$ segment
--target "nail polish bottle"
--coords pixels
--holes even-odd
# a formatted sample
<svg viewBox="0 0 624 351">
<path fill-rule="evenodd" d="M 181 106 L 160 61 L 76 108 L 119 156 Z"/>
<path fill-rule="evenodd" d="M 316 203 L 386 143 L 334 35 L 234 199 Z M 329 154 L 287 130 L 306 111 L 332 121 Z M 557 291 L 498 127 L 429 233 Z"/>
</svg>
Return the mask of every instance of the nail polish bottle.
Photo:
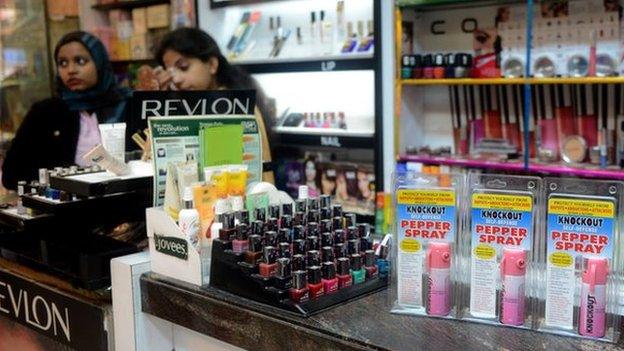
<svg viewBox="0 0 624 351">
<path fill-rule="evenodd" d="M 316 250 L 311 250 L 306 253 L 306 263 L 308 267 L 315 266 L 320 266 L 321 263 L 320 252 Z"/>
<path fill-rule="evenodd" d="M 320 214 L 319 210 L 313 209 L 315 210 L 310 210 L 308 211 L 307 220 L 308 223 L 312 222 L 316 223 L 320 222 L 321 217 Z"/>
<path fill-rule="evenodd" d="M 280 206 L 278 205 L 270 205 L 269 208 L 269 217 L 272 218 L 279 218 L 280 216 Z"/>
<path fill-rule="evenodd" d="M 456 53 L 455 57 L 454 78 L 466 78 L 470 76 L 471 65 L 472 63 L 472 59 L 471 55 L 464 53 Z"/>
<path fill-rule="evenodd" d="M 344 228 L 344 221 L 342 217 L 340 216 L 334 216 L 332 219 L 332 229 L 335 230 L 343 230 Z"/>
<path fill-rule="evenodd" d="M 296 225 L 293 227 L 292 236 L 293 241 L 296 240 L 305 239 L 306 237 L 304 227 L 301 225 Z"/>
<path fill-rule="evenodd" d="M 231 213 L 227 213 L 223 215 L 222 227 L 219 231 L 219 239 L 224 242 L 230 242 L 235 237 L 237 230 L 234 224 L 234 217 Z"/>
<path fill-rule="evenodd" d="M 411 78 L 414 79 L 419 79 L 423 78 L 423 59 L 421 55 L 411 55 L 410 59 L 411 71 Z"/>
<path fill-rule="evenodd" d="M 232 249 L 235 254 L 242 254 L 248 251 L 249 246 L 249 242 L 247 236 L 247 226 L 244 224 L 239 225 L 237 230 L 236 237 L 232 242 Z"/>
<path fill-rule="evenodd" d="M 306 237 L 313 236 L 319 236 L 319 232 L 320 230 L 319 226 L 317 222 L 309 222 L 306 227 Z"/>
<path fill-rule="evenodd" d="M 291 203 L 286 203 L 282 204 L 282 217 L 287 216 L 285 215 L 292 216 L 293 212 L 293 204 Z"/>
<path fill-rule="evenodd" d="M 291 267 L 290 263 L 291 263 L 289 258 L 278 258 L 276 263 L 275 286 L 279 289 L 288 289 L 292 286 Z"/>
<path fill-rule="evenodd" d="M 308 277 L 307 273 L 303 270 L 298 270 L 293 272 L 292 285 L 293 285 L 288 292 L 290 298 L 294 303 L 298 303 L 308 301 L 310 298 L 310 294 L 308 290 Z"/>
<path fill-rule="evenodd" d="M 351 258 L 351 265 L 352 269 L 351 271 L 353 282 L 353 284 L 357 284 L 362 283 L 365 281 L 366 273 L 365 269 L 363 268 L 362 261 L 362 256 L 358 254 L 354 254 L 350 256 Z"/>
<path fill-rule="evenodd" d="M 330 219 L 331 217 L 331 211 L 329 208 L 325 207 L 324 207 L 320 209 L 320 219 L 321 221 Z"/>
<path fill-rule="evenodd" d="M 369 240 L 368 238 L 364 237 L 359 239 L 359 247 L 360 253 L 364 258 L 364 254 L 367 250 L 371 250 L 372 248 L 372 244 Z"/>
<path fill-rule="evenodd" d="M 376 263 L 378 268 L 379 276 L 383 278 L 388 276 L 389 272 L 389 262 L 387 258 L 388 256 L 389 250 L 388 246 L 384 245 L 381 245 L 380 250 L 380 255 L 378 259 L 377 257 Z"/>
<path fill-rule="evenodd" d="M 324 262 L 322 265 L 322 277 L 323 291 L 325 295 L 334 293 L 338 291 L 338 280 L 336 277 L 336 268 L 333 262 Z"/>
<path fill-rule="evenodd" d="M 345 241 L 345 235 L 344 230 L 340 229 L 336 229 L 338 230 L 334 230 L 334 242 L 335 244 L 340 243 L 344 243 Z"/>
<path fill-rule="evenodd" d="M 320 208 L 329 208 L 331 205 L 331 196 L 329 195 L 320 195 L 319 198 Z"/>
<path fill-rule="evenodd" d="M 298 212 L 304 213 L 307 212 L 307 204 L 306 199 L 299 199 L 295 201 L 295 211 Z"/>
<path fill-rule="evenodd" d="M 330 246 L 330 247 L 333 246 L 334 242 L 334 238 L 332 233 L 330 232 L 324 232 L 321 236 L 321 247 Z"/>
<path fill-rule="evenodd" d="M 361 223 L 357 225 L 358 233 L 359 237 L 362 238 L 368 238 L 370 235 L 370 225 L 367 223 Z"/>
<path fill-rule="evenodd" d="M 258 221 L 266 222 L 266 209 L 264 208 L 256 208 L 254 212 L 255 216 L 255 220 Z"/>
<path fill-rule="evenodd" d="M 436 54 L 434 57 L 434 63 L 433 74 L 435 79 L 443 79 L 445 76 L 446 68 L 444 64 L 444 55 L 442 54 Z"/>
<path fill-rule="evenodd" d="M 245 254 L 245 259 L 246 263 L 254 265 L 258 263 L 262 256 L 262 252 L 261 237 L 258 235 L 253 234 L 248 237 L 248 249 Z"/>
<path fill-rule="evenodd" d="M 356 226 L 357 222 L 356 221 L 357 217 L 355 213 L 346 213 L 344 216 L 345 229 L 346 228 L 353 226 Z"/>
<path fill-rule="evenodd" d="M 338 259 L 338 258 L 347 257 L 348 259 L 347 249 L 345 244 L 343 243 L 336 243 L 334 246 L 334 257 Z"/>
<path fill-rule="evenodd" d="M 358 239 L 360 238 L 359 233 L 356 226 L 351 226 L 347 228 L 347 240 L 353 240 Z"/>
<path fill-rule="evenodd" d="M 250 224 L 249 217 L 249 212 L 246 210 L 242 210 L 235 213 L 235 220 L 236 220 L 235 224 L 244 224 L 248 225 Z"/>
<path fill-rule="evenodd" d="M 292 256 L 292 263 L 291 261 L 292 267 L 292 271 L 303 270 L 305 271 L 306 267 L 305 256 L 301 254 L 297 254 Z"/>
<path fill-rule="evenodd" d="M 273 231 L 266 231 L 265 234 L 264 240 L 265 242 L 265 246 L 269 246 L 274 247 L 274 248 L 278 246 L 278 243 L 277 232 Z"/>
<path fill-rule="evenodd" d="M 455 54 L 448 54 L 444 55 L 444 62 L 445 68 L 444 77 L 447 78 L 455 78 Z"/>
<path fill-rule="evenodd" d="M 366 273 L 366 278 L 369 279 L 376 278 L 378 275 L 378 269 L 376 265 L 375 264 L 375 254 L 374 250 L 367 250 L 365 251 L 364 262 L 364 266 Z"/>
<path fill-rule="evenodd" d="M 290 229 L 286 228 L 281 228 L 278 230 L 277 239 L 278 243 L 289 243 L 290 241 Z"/>
<path fill-rule="evenodd" d="M 403 55 L 402 59 L 401 72 L 401 78 L 403 79 L 407 79 L 411 78 L 412 72 L 411 59 L 411 55 Z"/>
<path fill-rule="evenodd" d="M 337 271 L 338 285 L 339 289 L 343 289 L 352 285 L 352 277 L 350 271 L 350 263 L 349 259 L 345 257 L 337 258 Z"/>
<path fill-rule="evenodd" d="M 360 243 L 359 239 L 352 239 L 347 242 L 347 252 L 349 255 L 358 254 L 359 256 L 360 252 Z"/>
<path fill-rule="evenodd" d="M 434 65 L 434 60 L 433 55 L 429 54 L 423 56 L 423 78 L 428 79 L 433 79 L 434 77 L 434 68 L 433 63 Z"/>
<path fill-rule="evenodd" d="M 325 246 L 321 248 L 321 258 L 323 262 L 334 262 L 335 260 L 334 248 L 331 246 Z"/>
<path fill-rule="evenodd" d="M 262 277 L 267 278 L 273 277 L 275 275 L 277 267 L 276 260 L 276 256 L 275 247 L 269 246 L 265 246 L 263 249 L 263 260 L 259 266 L 259 272 Z"/>
<path fill-rule="evenodd" d="M 322 219 L 320 223 L 320 231 L 321 233 L 330 232 L 332 231 L 332 224 L 330 219 Z"/>
<path fill-rule="evenodd" d="M 319 237 L 315 236 L 308 236 L 306 240 L 307 242 L 307 249 L 310 250 L 320 250 L 321 246 Z"/>
<path fill-rule="evenodd" d="M 293 220 L 291 215 L 283 215 L 280 219 L 280 223 L 279 225 L 281 229 L 292 229 L 293 225 Z"/>
<path fill-rule="evenodd" d="M 307 245 L 305 240 L 303 239 L 298 239 L 293 241 L 293 248 L 292 250 L 294 255 L 299 254 L 305 254 L 307 250 Z"/>
<path fill-rule="evenodd" d="M 336 204 L 332 206 L 332 217 L 342 217 L 342 205 L 338 204 Z"/>
<path fill-rule="evenodd" d="M 321 266 L 312 266 L 307 268 L 308 276 L 308 287 L 310 294 L 310 299 L 317 299 L 323 295 L 323 285 L 321 279 Z"/>
<path fill-rule="evenodd" d="M 306 224 L 305 212 L 296 212 L 293 219 L 293 223 L 296 225 L 302 225 Z"/>
<path fill-rule="evenodd" d="M 276 218 L 270 218 L 267 222 L 265 226 L 265 230 L 270 231 L 277 231 L 278 227 L 278 219 Z"/>
<path fill-rule="evenodd" d="M 279 257 L 282 258 L 290 258 L 291 256 L 291 247 L 290 243 L 286 242 L 282 242 L 278 244 Z"/>
<path fill-rule="evenodd" d="M 263 236 L 264 234 L 264 222 L 260 220 L 254 220 L 256 221 L 252 222 L 251 231 L 252 234 L 257 235 Z"/>
<path fill-rule="evenodd" d="M 308 212 L 315 210 L 318 211 L 320 208 L 320 203 L 319 198 L 308 198 L 307 201 L 307 208 Z"/>
</svg>

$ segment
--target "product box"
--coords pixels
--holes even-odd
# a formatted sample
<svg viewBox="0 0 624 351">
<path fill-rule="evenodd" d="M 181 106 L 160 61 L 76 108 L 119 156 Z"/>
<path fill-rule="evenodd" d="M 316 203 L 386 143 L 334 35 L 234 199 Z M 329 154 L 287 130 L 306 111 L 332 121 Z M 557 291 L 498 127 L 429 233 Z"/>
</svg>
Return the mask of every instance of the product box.
<svg viewBox="0 0 624 351">
<path fill-rule="evenodd" d="M 542 182 L 538 177 L 483 174 L 470 174 L 468 181 L 468 201 L 462 246 L 463 254 L 467 259 L 464 267 L 467 284 L 462 300 L 462 318 L 498 325 L 532 328 L 533 304 L 529 292 L 531 283 L 537 273 L 534 261 L 538 247 L 537 235 L 541 221 L 540 217 Z"/>
<path fill-rule="evenodd" d="M 432 175 L 410 172 L 395 175 L 395 243 L 393 250 L 392 279 L 390 296 L 393 313 L 421 315 L 445 318 L 457 318 L 459 310 L 459 289 L 460 269 L 464 264 L 459 256 L 459 236 L 462 224 L 460 216 L 464 198 L 463 193 L 465 179 L 464 175 Z"/>
<path fill-rule="evenodd" d="M 545 178 L 546 241 L 540 253 L 540 265 L 543 270 L 535 288 L 540 302 L 537 324 L 537 329 L 548 332 L 616 342 L 619 338 L 620 330 L 620 319 L 618 308 L 618 297 L 621 292 L 622 256 L 620 233 L 623 215 L 621 206 L 624 192 L 624 183 L 613 181 L 597 181 L 573 179 Z"/>
<path fill-rule="evenodd" d="M 147 33 L 147 11 L 145 7 L 140 7 L 132 10 L 132 15 L 133 31 L 134 35 Z"/>
<path fill-rule="evenodd" d="M 131 55 L 133 59 L 145 59 L 150 57 L 149 44 L 150 40 L 148 32 L 141 34 L 136 34 L 131 37 L 130 43 Z"/>
<path fill-rule="evenodd" d="M 177 223 L 160 207 L 146 208 L 146 222 L 151 264 L 151 271 L 197 285 L 205 285 L 209 283 L 212 242 L 203 236 L 192 243 L 180 229 Z"/>
<path fill-rule="evenodd" d="M 166 4 L 161 4 L 147 7 L 146 13 L 147 17 L 147 22 L 146 20 L 147 28 L 150 29 L 169 27 L 170 23 L 170 5 Z"/>
</svg>

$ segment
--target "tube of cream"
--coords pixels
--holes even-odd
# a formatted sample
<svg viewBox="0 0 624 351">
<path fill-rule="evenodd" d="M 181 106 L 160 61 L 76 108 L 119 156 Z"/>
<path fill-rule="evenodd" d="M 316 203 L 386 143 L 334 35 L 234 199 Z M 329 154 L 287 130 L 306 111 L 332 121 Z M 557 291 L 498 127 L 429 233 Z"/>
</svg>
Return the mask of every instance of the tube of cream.
<svg viewBox="0 0 624 351">
<path fill-rule="evenodd" d="M 165 212 L 169 214 L 174 220 L 178 221 L 178 214 L 180 210 L 181 206 L 181 199 L 178 186 L 176 167 L 174 163 L 169 163 L 167 166 L 167 171 L 165 189 L 164 204 L 164 208 Z"/>
<path fill-rule="evenodd" d="M 83 156 L 83 160 L 99 166 L 119 176 L 127 175 L 130 173 L 130 169 L 128 165 L 112 156 L 103 146 L 102 144 L 98 144 L 97 146 L 92 149 Z"/>
<path fill-rule="evenodd" d="M 228 188 L 229 186 L 228 194 L 234 196 L 244 196 L 247 182 L 247 177 L 248 165 L 233 165 L 229 167 L 229 177 Z"/>
<path fill-rule="evenodd" d="M 181 198 L 184 193 L 184 189 L 191 186 L 199 181 L 198 176 L 198 164 L 194 161 L 188 161 L 190 162 L 177 163 L 175 169 L 176 169 L 178 189 Z"/>
<path fill-rule="evenodd" d="M 220 167 L 218 169 L 214 169 L 212 175 L 211 180 L 216 187 L 217 195 L 221 200 L 227 198 L 228 192 L 228 181 L 229 175 L 226 168 Z"/>
<path fill-rule="evenodd" d="M 126 123 L 110 123 L 106 124 L 99 124 L 99 128 L 102 142 L 102 144 L 107 151 L 114 157 L 119 160 L 123 162 L 125 161 L 125 145 Z"/>
</svg>

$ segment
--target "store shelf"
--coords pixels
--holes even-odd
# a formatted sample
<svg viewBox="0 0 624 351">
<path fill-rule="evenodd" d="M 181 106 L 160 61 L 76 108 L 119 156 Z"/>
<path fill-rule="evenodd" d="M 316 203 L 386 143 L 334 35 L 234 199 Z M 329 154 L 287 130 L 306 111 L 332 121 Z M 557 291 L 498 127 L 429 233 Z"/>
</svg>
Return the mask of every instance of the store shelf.
<svg viewBox="0 0 624 351">
<path fill-rule="evenodd" d="M 620 84 L 624 83 L 624 77 L 589 77 L 569 78 L 531 78 L 527 79 L 523 78 L 486 78 L 480 79 L 476 78 L 438 79 L 404 79 L 398 80 L 399 84 L 406 85 L 514 85 L 527 83 L 532 85 L 551 84 Z"/>
<path fill-rule="evenodd" d="M 374 133 L 366 132 L 357 132 L 333 129 L 292 127 L 278 127 L 273 130 L 279 137 L 279 145 L 297 147 L 306 146 L 336 148 L 350 148 L 369 149 L 374 147 Z"/>
<path fill-rule="evenodd" d="M 110 60 L 110 62 L 114 65 L 118 65 L 139 64 L 145 64 L 156 63 L 156 60 L 152 58 L 147 58 L 143 59 L 137 59 L 117 60 Z"/>
<path fill-rule="evenodd" d="M 313 58 L 279 59 L 248 60 L 232 61 L 232 63 L 240 67 L 244 68 L 247 72 L 255 74 L 264 73 L 278 73 L 301 72 L 324 72 L 339 71 L 362 70 L 374 70 L 376 66 L 373 54 L 347 54 L 343 55 L 327 56 Z"/>
<path fill-rule="evenodd" d="M 164 4 L 168 4 L 171 2 L 168 0 L 129 0 L 131 1 L 125 0 L 127 1 L 119 1 L 108 4 L 97 4 L 92 6 L 93 9 L 102 10 L 125 9 L 130 9 L 140 7 L 144 7 L 153 5 Z"/>
<path fill-rule="evenodd" d="M 283 0 L 210 0 L 210 5 L 211 9 L 227 7 L 232 6 L 246 5 L 258 3 L 264 3 L 274 1 L 285 1 Z"/>
<path fill-rule="evenodd" d="M 426 164 L 455 166 L 460 167 L 473 168 L 477 168 L 500 171 L 524 172 L 560 176 L 566 176 L 588 178 L 611 179 L 624 180 L 624 172 L 621 168 L 614 167 L 606 169 L 602 169 L 595 167 L 573 167 L 561 164 L 543 164 L 536 162 L 531 162 L 527 169 L 521 161 L 512 161 L 506 162 L 459 158 L 453 157 L 438 157 L 414 155 L 401 155 L 398 159 L 399 162 L 417 162 Z"/>
</svg>

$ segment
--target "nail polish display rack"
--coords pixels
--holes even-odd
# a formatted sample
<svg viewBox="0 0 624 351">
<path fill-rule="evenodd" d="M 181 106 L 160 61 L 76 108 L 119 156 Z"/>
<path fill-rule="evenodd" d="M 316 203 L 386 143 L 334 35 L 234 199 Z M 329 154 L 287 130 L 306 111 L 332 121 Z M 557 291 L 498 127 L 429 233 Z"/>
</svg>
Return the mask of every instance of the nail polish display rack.
<svg viewBox="0 0 624 351">
<path fill-rule="evenodd" d="M 297 303 L 290 299 L 289 290 L 278 287 L 277 278 L 273 276 L 269 278 L 264 277 L 259 274 L 259 264 L 250 264 L 245 259 L 245 253 L 238 254 L 233 251 L 231 242 L 220 238 L 213 239 L 210 278 L 210 285 L 214 287 L 255 301 L 273 306 L 287 312 L 306 317 L 310 316 L 353 299 L 384 289 L 388 284 L 388 277 L 377 275 L 366 279 L 362 282 L 338 290 L 330 294 L 326 294 L 316 298 L 311 298 L 304 302 Z M 368 238 L 368 247 L 372 249 L 372 242 Z M 347 247 L 345 257 L 349 256 Z M 265 243 L 266 237 L 262 237 Z M 345 219 L 345 223 L 350 222 Z"/>
</svg>

